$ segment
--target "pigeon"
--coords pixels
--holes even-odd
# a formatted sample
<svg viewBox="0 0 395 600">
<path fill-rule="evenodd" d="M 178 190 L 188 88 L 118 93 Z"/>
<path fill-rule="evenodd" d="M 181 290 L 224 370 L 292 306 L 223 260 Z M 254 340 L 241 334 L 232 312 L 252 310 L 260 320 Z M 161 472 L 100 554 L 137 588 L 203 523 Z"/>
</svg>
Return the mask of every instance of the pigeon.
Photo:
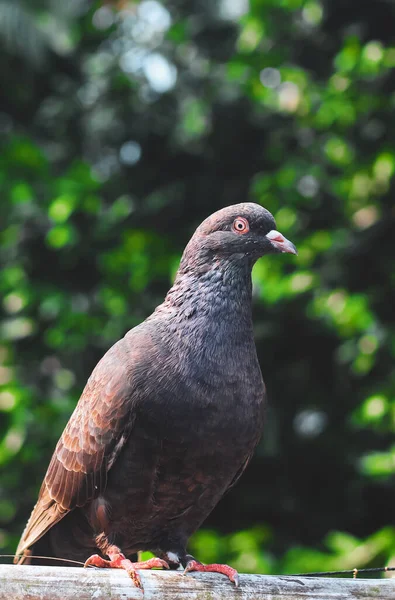
<svg viewBox="0 0 395 600">
<path fill-rule="evenodd" d="M 132 329 L 110 348 L 94 369 L 57 444 L 40 490 L 38 499 L 17 548 L 14 563 L 28 563 L 40 555 L 78 561 L 98 567 L 125 569 L 135 584 L 142 587 L 138 569 L 183 567 L 186 571 L 221 572 L 238 586 L 239 577 L 235 568 L 220 564 L 204 565 L 187 552 L 187 542 L 227 491 L 237 482 L 250 460 L 262 434 L 266 394 L 253 337 L 251 271 L 255 262 L 264 255 L 275 253 L 297 254 L 295 246 L 276 230 L 274 218 L 268 210 L 255 203 L 241 203 L 220 209 L 202 222 L 185 248 L 174 283 L 164 300 L 146 320 Z M 138 551 L 151 551 L 155 556 L 147 561 L 131 562 Z"/>
</svg>

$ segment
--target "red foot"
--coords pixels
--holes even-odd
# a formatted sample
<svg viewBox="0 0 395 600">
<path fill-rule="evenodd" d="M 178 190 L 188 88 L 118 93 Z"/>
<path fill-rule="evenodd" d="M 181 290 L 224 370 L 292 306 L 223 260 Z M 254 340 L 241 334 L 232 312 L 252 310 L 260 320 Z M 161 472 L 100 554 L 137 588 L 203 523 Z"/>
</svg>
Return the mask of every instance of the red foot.
<svg viewBox="0 0 395 600">
<path fill-rule="evenodd" d="M 227 565 L 221 564 L 214 564 L 204 565 L 198 561 L 194 560 L 190 560 L 187 564 L 185 568 L 184 573 L 193 571 L 206 572 L 212 572 L 221 573 L 227 576 L 232 583 L 237 587 L 239 586 L 239 576 L 237 571 L 233 568 Z"/>
<path fill-rule="evenodd" d="M 145 561 L 132 563 L 135 569 L 148 569 L 159 568 L 170 569 L 169 564 L 165 561 L 159 558 L 155 557 L 152 558 Z"/>
<path fill-rule="evenodd" d="M 110 560 L 106 560 L 96 554 L 88 558 L 84 565 L 85 567 L 90 566 L 95 566 L 101 568 L 118 568 L 126 570 L 126 571 L 133 581 L 136 586 L 142 588 L 141 580 L 137 572 L 137 569 L 141 569 L 164 568 L 169 569 L 169 565 L 164 560 L 157 558 L 152 558 L 146 561 L 133 563 L 121 553 L 110 555 Z"/>
</svg>

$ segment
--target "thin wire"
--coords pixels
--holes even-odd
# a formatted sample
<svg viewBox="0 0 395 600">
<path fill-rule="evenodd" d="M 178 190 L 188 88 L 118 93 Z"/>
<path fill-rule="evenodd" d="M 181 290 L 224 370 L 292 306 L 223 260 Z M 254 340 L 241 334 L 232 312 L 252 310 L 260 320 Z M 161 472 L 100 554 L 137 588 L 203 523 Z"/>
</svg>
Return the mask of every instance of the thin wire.
<svg viewBox="0 0 395 600">
<path fill-rule="evenodd" d="M 33 555 L 29 555 L 29 560 L 32 559 L 42 559 L 55 561 L 72 563 L 80 566 L 84 566 L 84 562 L 69 559 L 63 558 Z M 0 554 L 0 558 L 13 558 L 18 557 L 18 558 L 23 556 L 25 555 L 4 554 Z M 91 567 L 95 568 L 94 565 L 88 565 L 86 566 Z"/>
<path fill-rule="evenodd" d="M 349 570 L 344 570 L 321 572 L 302 573 L 290 575 L 292 576 L 307 577 L 317 577 L 339 575 L 351 575 L 355 578 L 357 578 L 357 575 L 367 573 L 375 573 L 382 572 L 395 571 L 395 567 L 387 567 L 357 569 L 356 568 Z"/>
</svg>

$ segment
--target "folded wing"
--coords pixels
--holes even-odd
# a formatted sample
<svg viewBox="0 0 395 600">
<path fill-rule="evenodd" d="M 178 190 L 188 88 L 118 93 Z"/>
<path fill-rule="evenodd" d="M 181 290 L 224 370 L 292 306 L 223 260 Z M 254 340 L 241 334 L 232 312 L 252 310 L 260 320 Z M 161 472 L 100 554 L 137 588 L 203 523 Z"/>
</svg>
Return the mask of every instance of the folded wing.
<svg viewBox="0 0 395 600">
<path fill-rule="evenodd" d="M 77 507 L 82 507 L 95 498 L 105 489 L 108 471 L 119 453 L 133 426 L 135 401 L 129 365 L 134 362 L 129 353 L 127 342 L 123 339 L 116 343 L 99 362 L 88 381 L 81 397 L 56 447 L 39 493 L 38 499 L 17 548 L 15 562 L 23 562 L 30 553 L 28 549 L 69 512 Z"/>
</svg>

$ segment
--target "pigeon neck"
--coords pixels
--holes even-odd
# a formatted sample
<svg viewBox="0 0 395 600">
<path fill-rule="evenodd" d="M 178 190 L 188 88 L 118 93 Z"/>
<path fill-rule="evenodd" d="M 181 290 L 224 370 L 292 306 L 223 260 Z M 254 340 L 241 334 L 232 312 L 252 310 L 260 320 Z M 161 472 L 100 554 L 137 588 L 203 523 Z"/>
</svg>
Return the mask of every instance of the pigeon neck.
<svg viewBox="0 0 395 600">
<path fill-rule="evenodd" d="M 181 265 L 174 284 L 168 293 L 162 306 L 181 319 L 190 320 L 193 316 L 213 323 L 216 328 L 220 328 L 222 324 L 237 319 L 244 328 L 247 324 L 252 328 L 251 303 L 252 290 L 251 277 L 252 263 L 244 256 L 238 255 L 223 262 L 219 261 L 198 269 L 195 265 Z"/>
</svg>

